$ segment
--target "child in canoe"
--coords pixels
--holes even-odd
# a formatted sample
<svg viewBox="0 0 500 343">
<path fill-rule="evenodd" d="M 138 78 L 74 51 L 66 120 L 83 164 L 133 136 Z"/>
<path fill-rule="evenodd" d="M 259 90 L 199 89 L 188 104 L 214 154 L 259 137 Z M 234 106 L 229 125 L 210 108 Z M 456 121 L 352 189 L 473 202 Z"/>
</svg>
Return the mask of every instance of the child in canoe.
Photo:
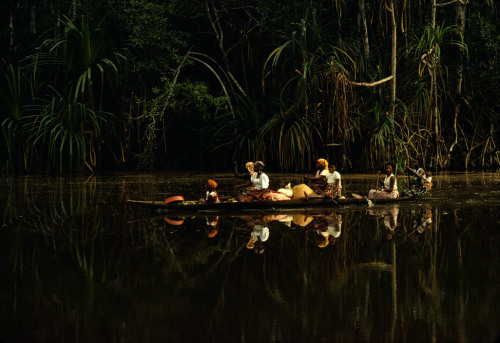
<svg viewBox="0 0 500 343">
<path fill-rule="evenodd" d="M 205 198 L 203 198 L 199 199 L 199 203 L 220 203 L 219 198 L 217 192 L 216 193 L 217 183 L 213 180 L 208 180 L 206 184 L 205 183 L 206 194 Z"/>
</svg>

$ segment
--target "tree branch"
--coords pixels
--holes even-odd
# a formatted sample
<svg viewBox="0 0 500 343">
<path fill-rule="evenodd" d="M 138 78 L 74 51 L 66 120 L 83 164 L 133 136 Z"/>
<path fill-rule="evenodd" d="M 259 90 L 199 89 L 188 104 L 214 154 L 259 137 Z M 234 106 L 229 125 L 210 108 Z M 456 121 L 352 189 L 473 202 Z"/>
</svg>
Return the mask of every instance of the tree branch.
<svg viewBox="0 0 500 343">
<path fill-rule="evenodd" d="M 453 0 L 445 3 L 437 4 L 433 5 L 433 7 L 441 7 L 454 4 L 457 3 L 461 3 L 459 4 L 465 5 L 466 3 L 465 1 L 461 0 Z"/>
<path fill-rule="evenodd" d="M 350 84 L 356 86 L 360 86 L 373 87 L 391 80 L 395 77 L 392 75 L 388 77 L 371 83 L 357 82 L 349 82 Z"/>
</svg>

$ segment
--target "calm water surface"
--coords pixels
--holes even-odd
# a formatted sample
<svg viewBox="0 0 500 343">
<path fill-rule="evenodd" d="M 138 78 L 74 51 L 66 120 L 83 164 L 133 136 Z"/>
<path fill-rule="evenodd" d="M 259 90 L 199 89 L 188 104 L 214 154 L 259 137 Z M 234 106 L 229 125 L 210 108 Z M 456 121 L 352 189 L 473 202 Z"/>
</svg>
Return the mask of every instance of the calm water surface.
<svg viewBox="0 0 500 343">
<path fill-rule="evenodd" d="M 218 181 L 220 195 L 230 195 L 238 181 L 230 175 L 187 175 L 183 174 L 101 175 L 86 177 L 0 177 L 1 245 L 0 342 L 9 342 L 349 342 L 494 342 L 500 335 L 500 173 L 435 174 L 433 190 L 419 199 L 396 205 L 356 206 L 311 212 L 297 211 L 211 216 L 202 215 L 172 216 L 127 206 L 127 199 L 150 200 L 181 194 L 192 200 L 203 196 L 203 184 L 209 177 Z M 374 185 L 374 175 L 343 175 L 344 192 L 366 193 Z M 293 185 L 301 182 L 300 175 L 269 175 L 274 189 L 289 182 Z M 398 182 L 403 189 L 407 180 L 400 175 Z"/>
</svg>

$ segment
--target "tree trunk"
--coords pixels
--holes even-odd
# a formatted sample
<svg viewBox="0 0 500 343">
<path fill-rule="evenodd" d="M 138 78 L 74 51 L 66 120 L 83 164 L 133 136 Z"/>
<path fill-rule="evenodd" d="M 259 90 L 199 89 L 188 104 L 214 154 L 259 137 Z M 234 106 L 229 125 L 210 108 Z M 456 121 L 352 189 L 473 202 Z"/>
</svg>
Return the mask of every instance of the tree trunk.
<svg viewBox="0 0 500 343">
<path fill-rule="evenodd" d="M 391 114 L 394 118 L 395 111 L 396 93 L 396 79 L 397 45 L 397 29 L 395 17 L 394 0 L 390 0 L 390 6 L 389 10 L 391 15 L 392 41 L 391 67 L 391 74 L 393 78 L 392 80 L 391 95 Z"/>
<path fill-rule="evenodd" d="M 365 8 L 365 4 L 364 0 L 358 0 L 361 22 L 362 31 L 364 44 L 365 56 L 367 65 L 369 64 L 370 54 L 370 50 L 368 32 L 366 18 Z"/>
<path fill-rule="evenodd" d="M 457 2 L 456 5 L 456 13 L 455 24 L 457 25 L 460 35 L 460 39 L 463 39 L 463 35 L 465 31 L 466 7 L 466 3 Z M 454 140 L 451 145 L 448 151 L 446 159 L 446 166 L 449 167 L 451 159 L 451 155 L 454 148 L 458 143 L 458 134 L 457 123 L 458 117 L 460 113 L 460 99 L 457 99 L 455 109 L 453 124 Z M 458 55 L 459 60 L 458 67 L 456 73 L 457 74 L 456 93 L 457 98 L 460 98 L 462 92 L 463 72 L 464 50 L 460 44 L 459 47 Z"/>
<path fill-rule="evenodd" d="M 10 0 L 9 15 L 9 38 L 10 36 L 9 45 L 9 49 L 12 51 L 14 48 L 14 5 L 14 1 L 12 0 Z"/>
<path fill-rule="evenodd" d="M 431 115 L 434 125 L 433 129 L 434 135 L 434 141 L 436 152 L 435 151 L 436 165 L 436 169 L 442 167 L 441 148 L 440 121 L 440 117 L 438 105 L 438 98 L 437 75 L 437 55 L 436 50 L 434 45 L 430 48 L 433 52 L 431 56 L 431 104 Z M 433 0 L 433 4 L 431 12 L 431 26 L 433 30 L 435 30 L 436 22 L 436 0 Z"/>
<path fill-rule="evenodd" d="M 224 47 L 224 33 L 220 24 L 220 20 L 218 16 L 217 9 L 212 1 L 213 15 L 212 17 L 208 1 L 205 1 L 205 6 L 207 17 L 214 32 L 221 52 L 224 66 L 224 70 L 229 78 L 234 84 L 241 94 L 247 97 L 246 93 L 234 76 L 231 71 L 226 49 Z"/>
<path fill-rule="evenodd" d="M 72 0 L 72 19 L 75 20 L 77 15 L 77 0 Z"/>
<path fill-rule="evenodd" d="M 30 7 L 30 33 L 34 35 L 36 34 L 36 0 L 32 0 Z"/>
</svg>

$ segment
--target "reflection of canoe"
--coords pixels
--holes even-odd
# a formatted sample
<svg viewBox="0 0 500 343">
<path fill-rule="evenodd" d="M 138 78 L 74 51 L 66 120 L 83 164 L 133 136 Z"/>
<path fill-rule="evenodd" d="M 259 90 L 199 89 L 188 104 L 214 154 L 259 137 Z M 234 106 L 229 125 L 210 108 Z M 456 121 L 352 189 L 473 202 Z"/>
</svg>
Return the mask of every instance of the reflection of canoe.
<svg viewBox="0 0 500 343">
<path fill-rule="evenodd" d="M 267 210 L 286 209 L 309 208 L 323 208 L 344 206 L 351 205 L 367 205 L 367 200 L 364 198 L 346 198 L 333 200 L 327 197 L 314 197 L 307 200 L 301 199 L 274 201 L 235 202 L 207 203 L 200 203 L 189 201 L 182 203 L 169 203 L 165 204 L 164 201 L 150 201 L 128 200 L 129 204 L 147 208 L 171 211 L 190 211 L 194 212 L 203 211 L 224 211 L 253 210 Z M 381 199 L 373 200 L 374 204 L 396 203 L 409 200 L 415 198 L 412 196 L 407 196 L 394 199 Z"/>
</svg>

